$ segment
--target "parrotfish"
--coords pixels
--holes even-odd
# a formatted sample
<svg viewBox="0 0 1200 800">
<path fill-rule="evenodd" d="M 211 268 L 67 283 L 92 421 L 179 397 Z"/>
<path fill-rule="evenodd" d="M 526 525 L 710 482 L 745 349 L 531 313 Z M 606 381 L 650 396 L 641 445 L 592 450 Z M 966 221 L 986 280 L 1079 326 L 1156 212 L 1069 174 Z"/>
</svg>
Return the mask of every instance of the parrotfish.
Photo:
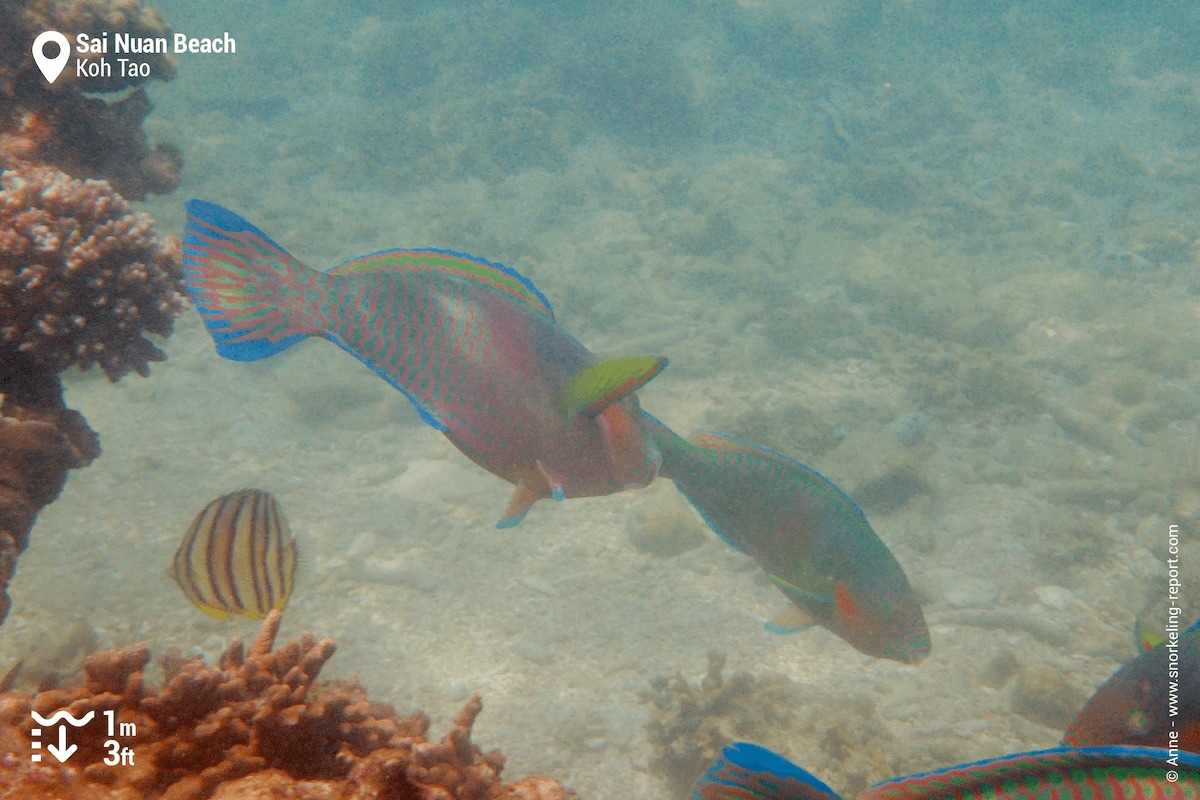
<svg viewBox="0 0 1200 800">
<path fill-rule="evenodd" d="M 351 259 L 325 272 L 309 269 L 249 222 L 216 204 L 190 200 L 184 247 L 184 283 L 223 357 L 246 362 L 269 357 L 310 336 L 324 337 L 357 358 L 407 397 L 427 423 L 439 430 L 474 463 L 517 486 L 498 527 L 517 525 L 537 499 L 598 496 L 648 485 L 656 476 L 660 457 L 647 433 L 635 392 L 666 366 L 665 357 L 637 356 L 600 360 L 557 323 L 549 302 L 533 283 L 505 266 L 460 253 L 433 249 L 393 249 Z"/>
<path fill-rule="evenodd" d="M 1081 749 L 1061 748 L 1017 754 L 884 781 L 856 795 L 860 800 L 1195 800 L 1200 796 L 1200 756 L 1157 748 L 1105 747 Z M 745 742 L 727 746 L 694 787 L 692 800 L 842 800 L 838 794 L 815 776 L 772 751 Z"/>
<path fill-rule="evenodd" d="M 1156 644 L 1160 637 L 1138 635 L 1139 645 L 1151 647 L 1117 670 L 1093 695 L 1063 737 L 1063 744 L 1079 747 L 1122 744 L 1161 747 L 1172 746 L 1200 754 L 1200 620 L 1183 634 L 1169 635 Z"/>
<path fill-rule="evenodd" d="M 900 565 L 872 528 L 860 507 L 834 484 L 814 470 L 779 453 L 720 434 L 704 432 L 687 441 L 647 414 L 650 432 L 662 456 L 661 476 L 671 479 L 709 525 L 726 543 L 752 557 L 792 604 L 767 624 L 768 630 L 785 634 L 818 623 L 866 654 L 913 664 L 925 659 L 932 646 L 918 598 Z"/>
</svg>

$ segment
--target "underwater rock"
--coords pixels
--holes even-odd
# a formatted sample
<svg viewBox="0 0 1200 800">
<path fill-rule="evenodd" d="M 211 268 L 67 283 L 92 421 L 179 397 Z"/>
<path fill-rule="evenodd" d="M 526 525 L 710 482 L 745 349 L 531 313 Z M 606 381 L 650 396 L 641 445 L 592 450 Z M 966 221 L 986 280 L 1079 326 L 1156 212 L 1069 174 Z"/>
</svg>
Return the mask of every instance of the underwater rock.
<svg viewBox="0 0 1200 800">
<path fill-rule="evenodd" d="M 705 528 L 692 513 L 681 510 L 671 510 L 651 513 L 633 521 L 627 526 L 627 536 L 635 548 L 644 553 L 660 558 L 671 558 L 701 546 L 707 539 Z"/>
<path fill-rule="evenodd" d="M 930 415 L 922 411 L 913 411 L 896 417 L 884 426 L 885 431 L 892 435 L 896 440 L 907 447 L 911 447 L 923 440 L 925 434 L 932 422 Z"/>
<path fill-rule="evenodd" d="M 83 661 L 97 648 L 97 635 L 94 629 L 81 618 L 72 622 L 58 621 L 37 632 L 25 651 L 0 681 L 0 692 L 15 690 L 39 691 L 56 688 L 82 675 Z"/>
<path fill-rule="evenodd" d="M 1019 671 L 1020 665 L 1012 651 L 1006 648 L 999 648 L 993 652 L 980 669 L 979 674 L 979 679 L 982 684 L 994 689 L 1000 688 Z"/>
<path fill-rule="evenodd" d="M 150 658 L 148 647 L 139 645 L 92 654 L 85 663 L 86 682 L 74 687 L 31 694 L 0 694 L 0 799 L 63 796 L 129 800 L 138 797 L 190 798 L 239 797 L 438 798 L 442 800 L 571 800 L 575 793 L 546 777 L 506 786 L 499 780 L 505 757 L 498 751 L 483 752 L 471 740 L 471 729 L 483 705 L 476 694 L 456 717 L 451 731 L 438 742 L 428 741 L 429 717 L 423 713 L 399 718 L 390 706 L 372 701 L 355 681 L 316 682 L 321 669 L 337 648 L 333 641 L 307 634 L 277 650 L 272 650 L 281 614 L 272 610 L 248 653 L 237 638 L 215 666 L 170 655 L 162 660 L 166 684 L 157 688 L 146 685 L 143 672 Z M 31 710 L 47 715 L 66 708 L 75 716 L 112 711 L 117 721 L 136 725 L 136 765 L 108 766 L 105 727 L 100 722 L 73 730 L 71 742 L 79 748 L 66 764 L 31 763 Z"/>
<path fill-rule="evenodd" d="M 1024 668 L 1018 674 L 1012 690 L 1011 701 L 1013 711 L 1029 720 L 1053 729 L 1064 729 L 1069 725 L 1086 699 L 1082 692 L 1056 669 L 1045 664 L 1036 664 Z"/>
<path fill-rule="evenodd" d="M 920 495 L 932 495 L 932 487 L 913 466 L 903 465 L 859 486 L 855 492 L 858 503 L 865 509 L 884 514 L 901 509 L 914 497 Z"/>
<path fill-rule="evenodd" d="M 910 449 L 886 431 L 860 430 L 850 435 L 824 459 L 831 474 L 854 475 L 859 483 L 849 494 L 868 513 L 889 513 L 902 509 L 919 495 L 933 495 L 933 487 L 926 479 L 919 463 Z"/>
</svg>

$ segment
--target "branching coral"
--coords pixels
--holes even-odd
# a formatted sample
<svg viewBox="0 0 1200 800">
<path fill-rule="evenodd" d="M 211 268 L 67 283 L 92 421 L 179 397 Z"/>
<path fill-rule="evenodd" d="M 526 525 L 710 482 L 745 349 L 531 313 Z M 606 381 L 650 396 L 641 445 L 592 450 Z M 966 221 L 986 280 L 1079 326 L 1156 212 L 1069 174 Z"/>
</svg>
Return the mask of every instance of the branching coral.
<svg viewBox="0 0 1200 800">
<path fill-rule="evenodd" d="M 181 272 L 179 248 L 174 240 L 165 243 L 156 239 L 150 217 L 136 212 L 103 181 L 74 179 L 54 168 L 30 166 L 5 172 L 0 179 L 0 362 L 29 359 L 42 371 L 56 373 L 74 364 L 86 369 L 97 363 L 114 381 L 131 370 L 148 375 L 148 362 L 164 359 L 161 351 L 142 336 L 143 332 L 166 336 L 184 305 L 178 286 Z"/>
<path fill-rule="evenodd" d="M 82 797 L 198 800 L 202 798 L 293 797 L 416 800 L 571 800 L 576 794 L 550 778 L 529 778 L 507 787 L 499 779 L 505 758 L 497 751 L 483 753 L 470 739 L 472 725 L 482 706 L 478 695 L 470 700 L 442 741 L 428 742 L 429 718 L 422 713 L 398 718 L 390 706 L 370 701 L 356 682 L 315 683 L 321 668 L 334 653 L 335 643 L 307 634 L 272 653 L 281 612 L 270 613 L 249 653 L 235 640 L 214 668 L 198 660 L 164 659 L 165 684 L 157 690 L 147 686 L 142 675 L 150 654 L 144 645 L 92 654 L 85 663 L 85 684 L 35 695 L 0 694 L 0 775 L 0 798 Z M 103 723 L 72 730 L 72 741 L 79 748 L 64 765 L 31 762 L 31 710 L 47 716 L 62 708 L 78 718 L 94 710 L 98 720 L 111 710 L 116 720 L 136 725 L 136 736 L 127 740 L 137 752 L 134 765 L 105 765 L 110 737 Z"/>
<path fill-rule="evenodd" d="M 38 511 L 56 498 L 70 469 L 86 465 L 99 454 L 98 442 L 81 415 L 64 407 L 58 373 L 72 365 L 86 369 L 98 364 L 113 381 L 132 370 L 146 376 L 149 362 L 161 360 L 165 355 L 142 334 L 168 335 L 184 304 L 178 287 L 181 270 L 178 242 L 157 240 L 149 216 L 133 212 L 127 201 L 102 181 L 74 179 L 52 167 L 25 165 L 0 174 L 0 394 L 4 398 L 0 410 L 0 622 L 6 617 L 9 601 L 5 590 Z"/>
<path fill-rule="evenodd" d="M 113 381 L 132 370 L 146 376 L 149 362 L 165 357 L 143 334 L 167 335 L 183 305 L 179 287 L 181 269 L 178 242 L 157 240 L 147 215 L 134 213 L 125 198 L 173 191 L 179 183 L 180 156 L 172 146 L 149 147 L 141 126 L 151 107 L 141 84 L 150 78 L 170 80 L 176 68 L 171 55 L 150 53 L 139 57 L 148 74 L 109 67 L 94 78 L 68 67 L 52 85 L 43 78 L 30 54 L 33 40 L 43 30 L 56 30 L 67 35 L 157 37 L 171 32 L 156 11 L 135 0 L 0 0 L 0 396 L 0 623 L 8 612 L 7 586 L 38 511 L 58 496 L 68 470 L 88 464 L 100 452 L 96 438 L 80 415 L 63 407 L 58 373 L 72 365 L 86 369 L 98 364 Z M 112 103 L 94 94 L 124 90 L 128 94 Z M 104 58 L 72 52 L 68 64 Z"/>
</svg>

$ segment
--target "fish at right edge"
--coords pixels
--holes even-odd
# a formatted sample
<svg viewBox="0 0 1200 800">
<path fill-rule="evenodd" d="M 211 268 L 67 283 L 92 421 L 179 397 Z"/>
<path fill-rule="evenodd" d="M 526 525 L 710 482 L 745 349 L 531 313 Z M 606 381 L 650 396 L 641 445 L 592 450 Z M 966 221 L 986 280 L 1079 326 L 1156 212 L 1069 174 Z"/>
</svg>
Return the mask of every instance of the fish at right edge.
<svg viewBox="0 0 1200 800">
<path fill-rule="evenodd" d="M 1200 756 L 1155 748 L 1127 747 L 1105 747 L 1081 749 L 1060 748 L 1011 755 L 883 781 L 858 794 L 856 800 L 1197 800 L 1200 796 Z M 771 751 L 756 745 L 740 742 L 727 746 L 697 783 L 692 793 L 693 800 L 842 800 L 841 796 L 806 770 Z"/>
<path fill-rule="evenodd" d="M 1180 749 L 1200 753 L 1200 619 L 1181 635 L 1174 631 L 1169 638 L 1138 636 L 1140 647 L 1151 646 L 1123 666 L 1098 688 L 1063 737 L 1063 744 L 1079 747 L 1119 744 L 1166 747 L 1173 741 Z"/>
</svg>

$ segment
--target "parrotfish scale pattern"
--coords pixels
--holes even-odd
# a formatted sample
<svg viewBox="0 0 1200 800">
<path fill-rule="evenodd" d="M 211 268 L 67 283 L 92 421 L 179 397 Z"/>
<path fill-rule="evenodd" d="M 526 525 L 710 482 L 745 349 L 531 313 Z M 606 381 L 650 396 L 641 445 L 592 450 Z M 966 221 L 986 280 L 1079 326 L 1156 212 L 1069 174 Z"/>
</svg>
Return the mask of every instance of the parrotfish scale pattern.
<svg viewBox="0 0 1200 800">
<path fill-rule="evenodd" d="M 1196 777 L 1184 768 L 1184 779 L 1172 785 L 1161 778 L 1170 767 L 1157 757 L 1131 752 L 1099 763 L 1084 750 L 1051 750 L 965 765 L 931 773 L 896 779 L 873 787 L 863 794 L 863 800 L 1109 800 L 1198 800 Z"/>
<path fill-rule="evenodd" d="M 222 341 L 232 344 L 258 337 L 276 341 L 300 332 L 310 332 L 306 317 L 316 306 L 321 294 L 321 273 L 309 270 L 285 252 L 270 245 L 250 231 L 228 231 L 200 222 L 193 222 L 185 246 L 184 282 L 209 328 L 222 333 Z"/>
</svg>

